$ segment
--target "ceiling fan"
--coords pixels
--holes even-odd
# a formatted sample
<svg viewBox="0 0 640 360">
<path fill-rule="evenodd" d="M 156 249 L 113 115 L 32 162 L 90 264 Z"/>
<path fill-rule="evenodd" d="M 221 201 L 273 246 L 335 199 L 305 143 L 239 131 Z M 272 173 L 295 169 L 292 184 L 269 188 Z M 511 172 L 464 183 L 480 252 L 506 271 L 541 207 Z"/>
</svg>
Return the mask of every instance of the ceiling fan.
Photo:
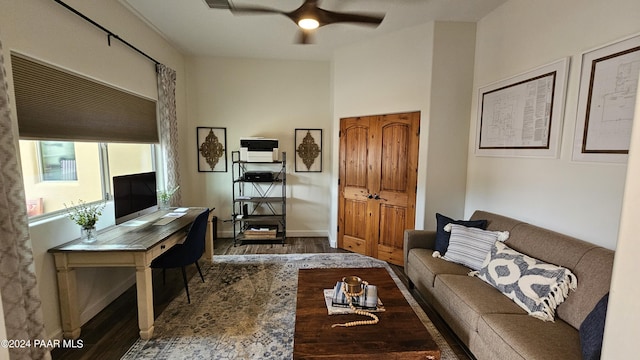
<svg viewBox="0 0 640 360">
<path fill-rule="evenodd" d="M 384 20 L 384 15 L 376 14 L 334 12 L 335 11 L 326 10 L 319 7 L 320 0 L 305 0 L 301 6 L 294 10 L 289 12 L 276 9 L 257 6 L 236 6 L 229 0 L 205 0 L 208 6 L 215 9 L 227 9 L 236 14 L 277 14 L 284 15 L 298 25 L 300 30 L 297 42 L 301 44 L 308 44 L 312 42 L 311 37 L 312 31 L 319 27 L 335 23 L 350 23 L 377 27 Z"/>
</svg>

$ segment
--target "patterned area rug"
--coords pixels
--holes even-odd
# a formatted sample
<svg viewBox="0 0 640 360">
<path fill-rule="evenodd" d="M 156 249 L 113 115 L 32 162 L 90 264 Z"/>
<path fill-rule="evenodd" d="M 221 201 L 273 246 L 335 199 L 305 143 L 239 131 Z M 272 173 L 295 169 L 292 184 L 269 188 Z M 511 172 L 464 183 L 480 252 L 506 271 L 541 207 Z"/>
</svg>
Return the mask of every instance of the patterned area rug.
<svg viewBox="0 0 640 360">
<path fill-rule="evenodd" d="M 196 274 L 190 283 L 191 301 L 189 306 L 184 292 L 172 301 L 156 320 L 153 339 L 147 340 L 139 339 L 121 359 L 278 359 L 292 359 L 293 349 L 298 269 L 307 268 L 360 267 L 385 267 L 441 349 L 443 360 L 458 358 L 405 287 L 386 263 L 375 259 L 357 254 L 292 254 L 287 255 L 228 255 L 214 256 L 214 263 L 202 266 L 205 277 L 204 284 Z"/>
</svg>

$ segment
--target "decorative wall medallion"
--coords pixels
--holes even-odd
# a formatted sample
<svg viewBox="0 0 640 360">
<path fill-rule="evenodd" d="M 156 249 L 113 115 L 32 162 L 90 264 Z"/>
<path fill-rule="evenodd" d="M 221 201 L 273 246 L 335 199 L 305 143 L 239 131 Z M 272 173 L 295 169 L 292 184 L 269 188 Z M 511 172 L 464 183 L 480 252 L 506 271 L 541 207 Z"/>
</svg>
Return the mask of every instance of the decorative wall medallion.
<svg viewBox="0 0 640 360">
<path fill-rule="evenodd" d="M 322 129 L 296 129 L 295 132 L 296 153 L 295 170 L 297 172 L 322 172 Z"/>
<path fill-rule="evenodd" d="M 197 127 L 198 161 L 198 171 L 203 172 L 227 172 L 226 155 L 226 128 Z"/>
<path fill-rule="evenodd" d="M 320 147 L 316 144 L 314 139 L 308 131 L 306 136 L 303 139 L 302 143 L 298 146 L 297 150 L 303 162 L 306 166 L 308 171 L 310 170 L 317 157 L 320 155 Z"/>
</svg>

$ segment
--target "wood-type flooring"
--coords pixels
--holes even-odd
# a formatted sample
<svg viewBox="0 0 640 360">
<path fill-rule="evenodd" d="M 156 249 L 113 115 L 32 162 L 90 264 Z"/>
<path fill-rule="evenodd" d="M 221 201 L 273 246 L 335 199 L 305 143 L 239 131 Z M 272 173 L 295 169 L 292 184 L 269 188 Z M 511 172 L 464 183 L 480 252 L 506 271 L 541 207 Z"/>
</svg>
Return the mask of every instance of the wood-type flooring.
<svg viewBox="0 0 640 360">
<path fill-rule="evenodd" d="M 92 319 L 82 326 L 81 337 L 83 344 L 82 349 L 65 349 L 57 348 L 52 351 L 52 359 L 79 360 L 119 359 L 135 342 L 139 337 L 138 330 L 136 296 L 135 286 L 132 286 L 113 302 Z M 348 251 L 330 247 L 328 239 L 324 237 L 312 238 L 287 238 L 285 245 L 257 242 L 234 246 L 232 239 L 216 239 L 214 246 L 214 255 L 271 254 L 318 253 L 344 253 Z M 181 294 L 184 290 L 180 270 L 167 271 L 164 286 L 162 279 L 162 270 L 153 270 L 154 313 L 156 319 L 172 300 L 176 296 Z M 412 294 L 456 353 L 461 360 L 469 360 L 473 358 L 455 336 L 443 321 L 414 289 Z M 402 267 L 390 265 L 397 275 L 406 286 L 407 280 Z M 193 265 L 186 269 L 190 279 L 197 271 Z"/>
</svg>

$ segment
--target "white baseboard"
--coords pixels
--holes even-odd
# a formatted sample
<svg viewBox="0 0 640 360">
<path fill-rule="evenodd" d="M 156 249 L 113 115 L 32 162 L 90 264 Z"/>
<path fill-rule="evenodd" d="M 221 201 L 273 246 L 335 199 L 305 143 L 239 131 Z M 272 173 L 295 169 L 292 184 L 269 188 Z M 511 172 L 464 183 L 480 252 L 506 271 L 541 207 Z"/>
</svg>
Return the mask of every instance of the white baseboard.
<svg viewBox="0 0 640 360">
<path fill-rule="evenodd" d="M 325 230 L 287 230 L 287 237 L 328 237 L 329 233 Z"/>
</svg>

